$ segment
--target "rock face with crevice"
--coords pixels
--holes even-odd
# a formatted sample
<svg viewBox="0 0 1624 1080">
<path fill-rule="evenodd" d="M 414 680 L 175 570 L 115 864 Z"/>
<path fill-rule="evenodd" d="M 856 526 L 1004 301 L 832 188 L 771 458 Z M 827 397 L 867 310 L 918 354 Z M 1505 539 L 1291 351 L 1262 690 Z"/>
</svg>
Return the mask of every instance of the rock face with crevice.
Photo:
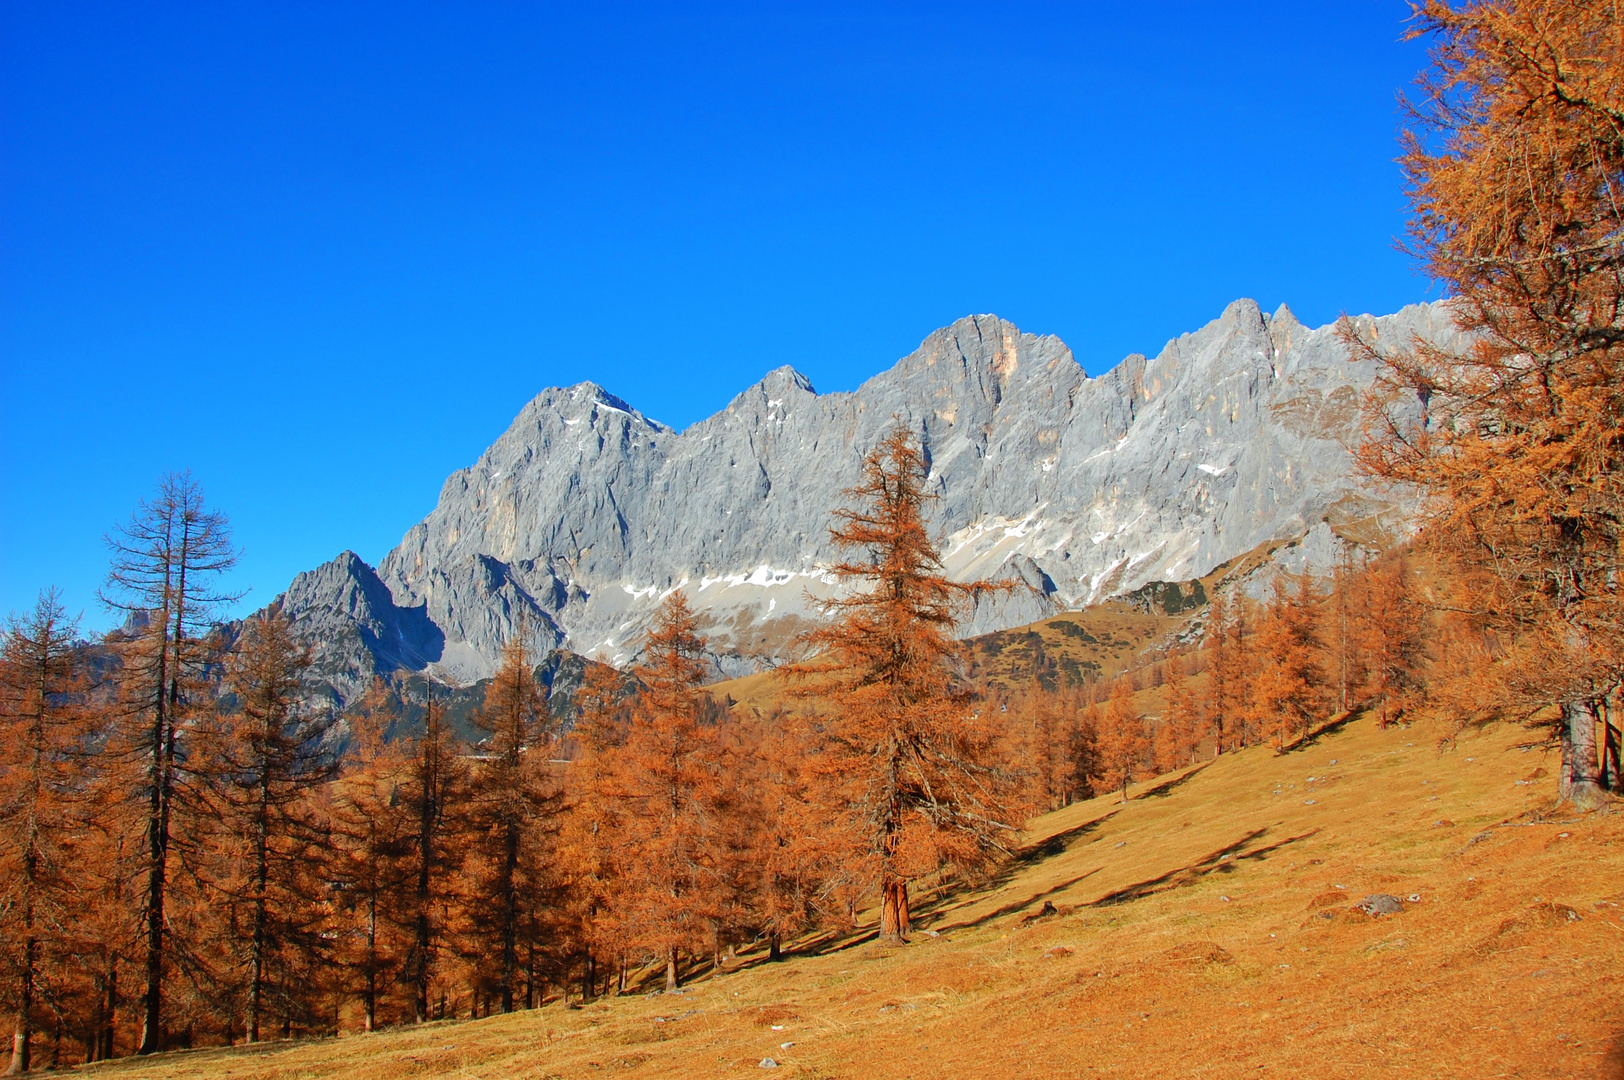
<svg viewBox="0 0 1624 1080">
<path fill-rule="evenodd" d="M 703 618 L 722 672 L 741 673 L 781 657 L 831 592 L 829 514 L 858 476 L 862 458 L 897 417 L 920 436 L 929 463 L 934 515 L 948 569 L 957 579 L 1006 578 L 1017 587 L 966 612 L 961 634 L 1007 628 L 1163 581 L 1189 580 L 1268 541 L 1301 536 L 1297 559 L 1328 559 L 1333 531 L 1372 545 L 1402 529 L 1412 506 L 1354 476 L 1349 449 L 1358 438 L 1360 399 L 1375 374 L 1369 362 L 1351 360 L 1332 327 L 1308 329 L 1284 307 L 1271 316 L 1242 299 L 1205 327 L 1170 342 L 1153 361 L 1134 354 L 1098 378 L 1088 377 L 1059 338 L 1027 334 L 994 315 L 968 317 L 930 335 L 917 350 L 852 392 L 821 395 L 791 367 L 775 369 L 713 416 L 678 433 L 592 383 L 542 391 L 474 464 L 447 479 L 437 505 L 374 570 L 351 553 L 298 577 L 279 601 L 317 650 L 322 677 L 346 698 L 376 671 L 426 668 L 439 678 L 463 683 L 490 674 L 506 639 L 522 627 L 538 653 L 559 647 L 625 664 L 637 657 L 647 619 L 670 589 L 684 589 Z M 1362 324 L 1384 344 L 1456 337 L 1444 305 L 1418 305 Z"/>
</svg>

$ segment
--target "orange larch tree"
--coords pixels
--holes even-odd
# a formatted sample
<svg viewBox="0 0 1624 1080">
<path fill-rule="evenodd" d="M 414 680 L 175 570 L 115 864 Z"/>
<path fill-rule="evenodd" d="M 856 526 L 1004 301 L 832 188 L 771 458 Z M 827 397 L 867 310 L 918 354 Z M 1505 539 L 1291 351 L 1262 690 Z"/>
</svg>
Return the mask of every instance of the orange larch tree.
<svg viewBox="0 0 1624 1080">
<path fill-rule="evenodd" d="M 786 670 L 827 706 L 817 723 L 827 798 L 842 832 L 860 839 L 847 865 L 880 893 L 882 937 L 898 940 L 909 932 L 908 883 L 945 866 L 974 873 L 1008 852 L 1020 823 L 1009 811 L 1016 778 L 995 753 L 1000 734 L 995 717 L 975 707 L 961 679 L 962 651 L 952 636 L 958 602 L 995 586 L 955 584 L 946 577 L 925 520 L 927 470 L 919 445 L 900 422 L 865 458 L 862 481 L 845 493 L 857 505 L 836 511 L 835 545 L 863 555 L 829 569 L 850 590 L 828 604 L 835 621 L 804 638 L 813 657 Z"/>
<path fill-rule="evenodd" d="M 1264 606 L 1256 625 L 1257 672 L 1253 687 L 1255 710 L 1263 725 L 1274 729 L 1278 747 L 1283 748 L 1296 737 L 1306 738 L 1315 718 L 1324 712 L 1327 696 L 1318 623 L 1319 594 L 1307 577 L 1291 581 L 1283 573 L 1275 578 L 1269 603 Z"/>
<path fill-rule="evenodd" d="M 11 1003 L 16 1018 L 8 1073 L 25 1073 L 32 1065 L 35 1024 L 44 969 L 61 963 L 76 901 L 75 840 L 83 830 L 79 752 L 87 730 L 80 656 L 75 647 L 76 623 L 65 615 L 55 589 L 41 594 L 32 613 L 10 619 L 0 650 L 0 741 L 7 749 L 0 767 L 0 939 L 5 942 L 0 957 L 9 982 L 1 998 Z"/>
<path fill-rule="evenodd" d="M 356 978 L 353 990 L 362 998 L 364 1031 L 377 1030 L 380 1007 L 394 978 L 400 974 L 411 928 L 411 885 L 410 842 L 416 823 L 400 797 L 409 765 L 406 743 L 388 738 L 401 724 L 401 711 L 393 691 L 378 678 L 349 717 L 350 737 L 345 770 L 334 786 L 330 811 L 333 845 L 331 876 L 339 892 L 337 915 L 342 928 L 336 962 Z"/>
<path fill-rule="evenodd" d="M 622 839 L 627 829 L 626 804 L 619 796 L 617 770 L 629 723 L 630 704 L 627 678 L 602 659 L 588 667 L 574 699 L 578 719 L 569 737 L 575 752 L 568 769 L 560 836 L 560 899 L 577 941 L 586 954 L 616 960 L 618 989 L 624 992 L 627 969 L 627 942 L 620 929 L 612 901 L 624 876 Z"/>
<path fill-rule="evenodd" d="M 623 808 L 621 878 L 613 902 L 625 940 L 665 961 L 666 987 L 674 990 L 679 980 L 681 954 L 701 952 L 713 944 L 712 926 L 718 907 L 721 870 L 719 799 L 724 764 L 715 728 L 701 723 L 701 685 L 706 674 L 705 647 L 686 597 L 677 589 L 663 602 L 646 645 L 645 663 L 636 671 L 642 687 L 635 701 L 623 744 L 616 755 L 615 796 Z"/>
<path fill-rule="evenodd" d="M 1130 784 L 1142 774 L 1145 758 L 1150 748 L 1150 741 L 1145 730 L 1145 718 L 1135 704 L 1131 680 L 1120 678 L 1113 685 L 1104 709 L 1098 714 L 1096 779 L 1100 781 L 1103 789 L 1119 791 L 1125 803 Z"/>
<path fill-rule="evenodd" d="M 1379 726 L 1386 727 L 1415 706 L 1422 699 L 1427 655 L 1426 622 L 1422 601 L 1412 584 L 1413 573 L 1403 553 L 1396 553 L 1371 565 L 1363 574 L 1363 602 L 1356 624 L 1356 634 L 1362 647 L 1365 695 L 1377 711 Z"/>
<path fill-rule="evenodd" d="M 484 957 L 496 961 L 492 970 L 500 1011 L 513 1011 L 520 980 L 521 953 L 538 935 L 538 902 L 552 887 L 550 860 L 559 793 L 547 767 L 556 738 L 556 727 L 524 642 L 523 624 L 505 645 L 499 668 L 487 688 L 484 703 L 471 719 L 475 727 L 489 733 L 480 762 L 473 775 L 471 808 L 472 831 L 481 855 L 470 920 Z"/>
<path fill-rule="evenodd" d="M 203 633 L 215 612 L 238 597 L 220 590 L 216 577 L 235 565 L 236 555 L 225 515 L 207 508 L 200 487 L 189 473 L 164 475 L 152 500 L 142 500 L 129 522 L 106 537 L 113 558 L 102 598 L 109 607 L 132 614 L 141 630 L 121 648 L 121 699 L 127 710 L 119 744 L 135 777 L 129 793 L 144 804 L 146 837 L 143 900 L 145 978 L 142 1031 L 138 1052 L 144 1054 L 162 1049 L 162 1017 L 170 920 L 166 915 L 177 791 L 186 731 L 181 719 L 192 703 L 187 699 L 204 664 L 215 657 Z"/>
<path fill-rule="evenodd" d="M 327 864 L 327 830 L 311 804 L 311 795 L 335 775 L 336 764 L 324 748 L 324 738 L 335 718 L 308 706 L 300 681 L 311 662 L 310 651 L 295 640 L 289 619 L 275 612 L 249 619 L 229 659 L 225 685 L 236 708 L 204 729 L 202 752 L 229 873 L 213 881 L 227 903 L 241 905 L 248 917 L 243 939 L 227 943 L 246 972 L 244 1015 L 248 1042 L 258 1042 L 270 992 L 277 994 L 285 1020 L 293 1015 L 291 1005 L 310 985 L 293 977 L 306 965 L 301 953 L 324 947 L 321 924 L 324 912 L 312 889 L 312 872 Z"/>
<path fill-rule="evenodd" d="M 1537 720 L 1552 710 L 1563 747 L 1562 797 L 1591 806 L 1601 798 L 1595 724 L 1600 702 L 1620 680 L 1624 599 L 1618 589 L 1624 506 L 1624 190 L 1624 41 L 1617 5 L 1609 0 L 1527 0 L 1455 5 L 1433 0 L 1419 7 L 1412 36 L 1432 39 L 1432 66 L 1422 78 L 1401 162 L 1410 180 L 1412 246 L 1428 273 L 1447 288 L 1465 345 L 1431 342 L 1379 347 L 1360 323 L 1345 319 L 1343 337 L 1381 372 L 1359 461 L 1375 477 L 1417 485 L 1430 499 L 1421 542 L 1444 566 L 1456 565 L 1477 580 L 1471 615 L 1496 638 L 1491 653 L 1500 676 L 1483 682 L 1501 713 Z"/>
</svg>

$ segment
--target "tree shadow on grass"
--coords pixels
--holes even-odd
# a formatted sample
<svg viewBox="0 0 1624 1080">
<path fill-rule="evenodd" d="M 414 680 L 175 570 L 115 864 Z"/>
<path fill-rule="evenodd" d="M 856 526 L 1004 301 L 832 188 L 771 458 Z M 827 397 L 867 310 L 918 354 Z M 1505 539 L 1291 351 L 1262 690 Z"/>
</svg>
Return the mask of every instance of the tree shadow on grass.
<svg viewBox="0 0 1624 1080">
<path fill-rule="evenodd" d="M 1196 766 L 1180 776 L 1174 777 L 1139 793 L 1135 798 L 1139 799 L 1168 797 L 1171 793 L 1192 779 L 1211 765 L 1210 761 Z"/>
<path fill-rule="evenodd" d="M 1240 839 L 1190 864 L 1104 895 L 1086 906 L 1101 907 L 1130 902 L 1160 892 L 1192 885 L 1210 874 L 1229 874 L 1241 861 L 1261 861 L 1274 852 L 1316 835 L 1321 829 L 1316 828 L 1308 832 L 1284 839 L 1265 847 L 1249 848 L 1251 844 L 1267 834 L 1269 828 L 1265 827 L 1244 834 Z"/>
<path fill-rule="evenodd" d="M 1340 732 L 1347 724 L 1365 715 L 1364 710 L 1351 710 L 1333 716 L 1323 723 L 1309 731 L 1306 736 L 1299 736 L 1290 743 L 1276 750 L 1276 756 L 1306 750 L 1317 745 L 1324 736 Z"/>
<path fill-rule="evenodd" d="M 1013 901 L 976 918 L 963 921 L 944 924 L 934 927 L 938 932 L 944 932 L 949 930 L 973 928 L 1033 906 L 1037 902 L 1067 889 L 1099 872 L 1099 867 L 1056 884 L 1051 887 L 1037 892 L 1023 900 Z M 952 907 L 961 907 L 973 902 L 973 898 L 969 898 Z M 948 908 L 934 913 L 943 915 L 954 908 Z"/>
<path fill-rule="evenodd" d="M 915 904 L 914 910 L 924 922 L 924 917 L 944 918 L 951 911 L 973 904 L 982 894 L 1007 887 L 1023 869 L 1065 852 L 1079 839 L 1097 830 L 1121 810 L 1115 809 L 1095 819 L 1057 833 L 1022 848 L 991 879 L 971 885 L 963 885 L 941 892 L 933 899 Z M 991 913 L 973 920 L 948 924 L 936 928 L 941 930 L 971 927 L 1029 906 L 1098 872 L 1097 868 L 1053 887 L 1039 892 L 1024 900 L 1005 905 Z"/>
</svg>

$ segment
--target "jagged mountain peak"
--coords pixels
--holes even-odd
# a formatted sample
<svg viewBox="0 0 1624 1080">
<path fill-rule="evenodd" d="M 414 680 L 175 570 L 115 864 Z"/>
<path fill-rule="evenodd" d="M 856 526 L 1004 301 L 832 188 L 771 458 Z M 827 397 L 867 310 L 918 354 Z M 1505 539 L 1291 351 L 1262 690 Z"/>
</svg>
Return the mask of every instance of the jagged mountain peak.
<svg viewBox="0 0 1624 1080">
<path fill-rule="evenodd" d="M 1136 354 L 1090 380 L 1060 338 L 1026 333 L 995 315 L 971 315 L 929 334 L 913 352 L 853 391 L 818 395 L 806 377 L 787 365 L 773 369 L 720 412 L 677 433 L 591 381 L 541 392 L 474 465 L 448 477 L 437 505 L 374 570 L 349 554 L 297 578 L 282 601 L 321 651 L 341 697 L 378 667 L 427 667 L 442 679 L 465 680 L 489 674 L 506 638 L 525 625 L 537 650 L 560 647 L 625 663 L 637 658 L 646 620 L 669 589 L 683 588 L 702 617 L 722 671 L 741 672 L 778 655 L 797 631 L 821 615 L 818 598 L 829 595 L 830 515 L 859 474 L 863 455 L 899 417 L 919 434 L 928 458 L 947 567 L 959 579 L 999 576 L 1044 583 L 969 612 L 965 633 L 1016 625 L 1161 580 L 1187 580 L 1263 543 L 1322 529 L 1353 500 L 1365 515 L 1403 516 L 1390 494 L 1364 491 L 1346 449 L 1357 435 L 1359 396 L 1374 374 L 1367 363 L 1351 362 L 1333 327 L 1305 328 L 1283 305 L 1271 318 L 1252 300 L 1238 300 L 1206 326 L 1172 340 L 1153 361 Z M 1425 304 L 1365 323 L 1391 341 L 1454 334 L 1447 309 Z"/>
</svg>

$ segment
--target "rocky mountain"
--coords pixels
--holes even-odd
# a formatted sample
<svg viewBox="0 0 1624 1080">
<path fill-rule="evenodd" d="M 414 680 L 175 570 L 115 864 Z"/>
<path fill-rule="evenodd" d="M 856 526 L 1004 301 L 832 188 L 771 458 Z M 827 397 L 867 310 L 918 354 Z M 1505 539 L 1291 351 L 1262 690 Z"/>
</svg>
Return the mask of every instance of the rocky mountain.
<svg viewBox="0 0 1624 1080">
<path fill-rule="evenodd" d="M 929 462 L 936 517 L 949 569 L 957 578 L 1012 577 L 1028 585 L 965 614 L 965 635 L 1017 625 L 1162 581 L 1188 580 L 1268 541 L 1301 536 L 1294 558 L 1325 564 L 1334 532 L 1370 544 L 1404 525 L 1407 501 L 1355 477 L 1348 448 L 1358 439 L 1358 401 L 1375 374 L 1369 363 L 1351 360 L 1332 327 L 1307 328 L 1284 307 L 1270 316 L 1243 299 L 1200 330 L 1171 341 L 1153 361 L 1134 354 L 1098 378 L 1089 378 L 1059 338 L 1027 334 L 994 315 L 967 317 L 928 336 L 917 350 L 852 392 L 819 395 L 805 376 L 786 366 L 771 372 L 717 414 L 679 433 L 592 383 L 546 390 L 529 403 L 478 461 L 448 478 L 436 506 L 375 569 L 350 552 L 298 577 L 278 601 L 317 648 L 321 675 L 343 699 L 378 671 L 423 670 L 446 682 L 469 682 L 492 672 L 503 642 L 522 627 L 539 654 L 557 647 L 623 664 L 637 657 L 645 623 L 665 594 L 683 588 L 706 623 L 720 670 L 735 675 L 777 658 L 835 585 L 828 576 L 830 512 L 857 477 L 862 456 L 897 417 L 919 434 Z M 1383 342 L 1453 338 L 1455 329 L 1444 305 L 1420 305 L 1362 323 Z"/>
</svg>

